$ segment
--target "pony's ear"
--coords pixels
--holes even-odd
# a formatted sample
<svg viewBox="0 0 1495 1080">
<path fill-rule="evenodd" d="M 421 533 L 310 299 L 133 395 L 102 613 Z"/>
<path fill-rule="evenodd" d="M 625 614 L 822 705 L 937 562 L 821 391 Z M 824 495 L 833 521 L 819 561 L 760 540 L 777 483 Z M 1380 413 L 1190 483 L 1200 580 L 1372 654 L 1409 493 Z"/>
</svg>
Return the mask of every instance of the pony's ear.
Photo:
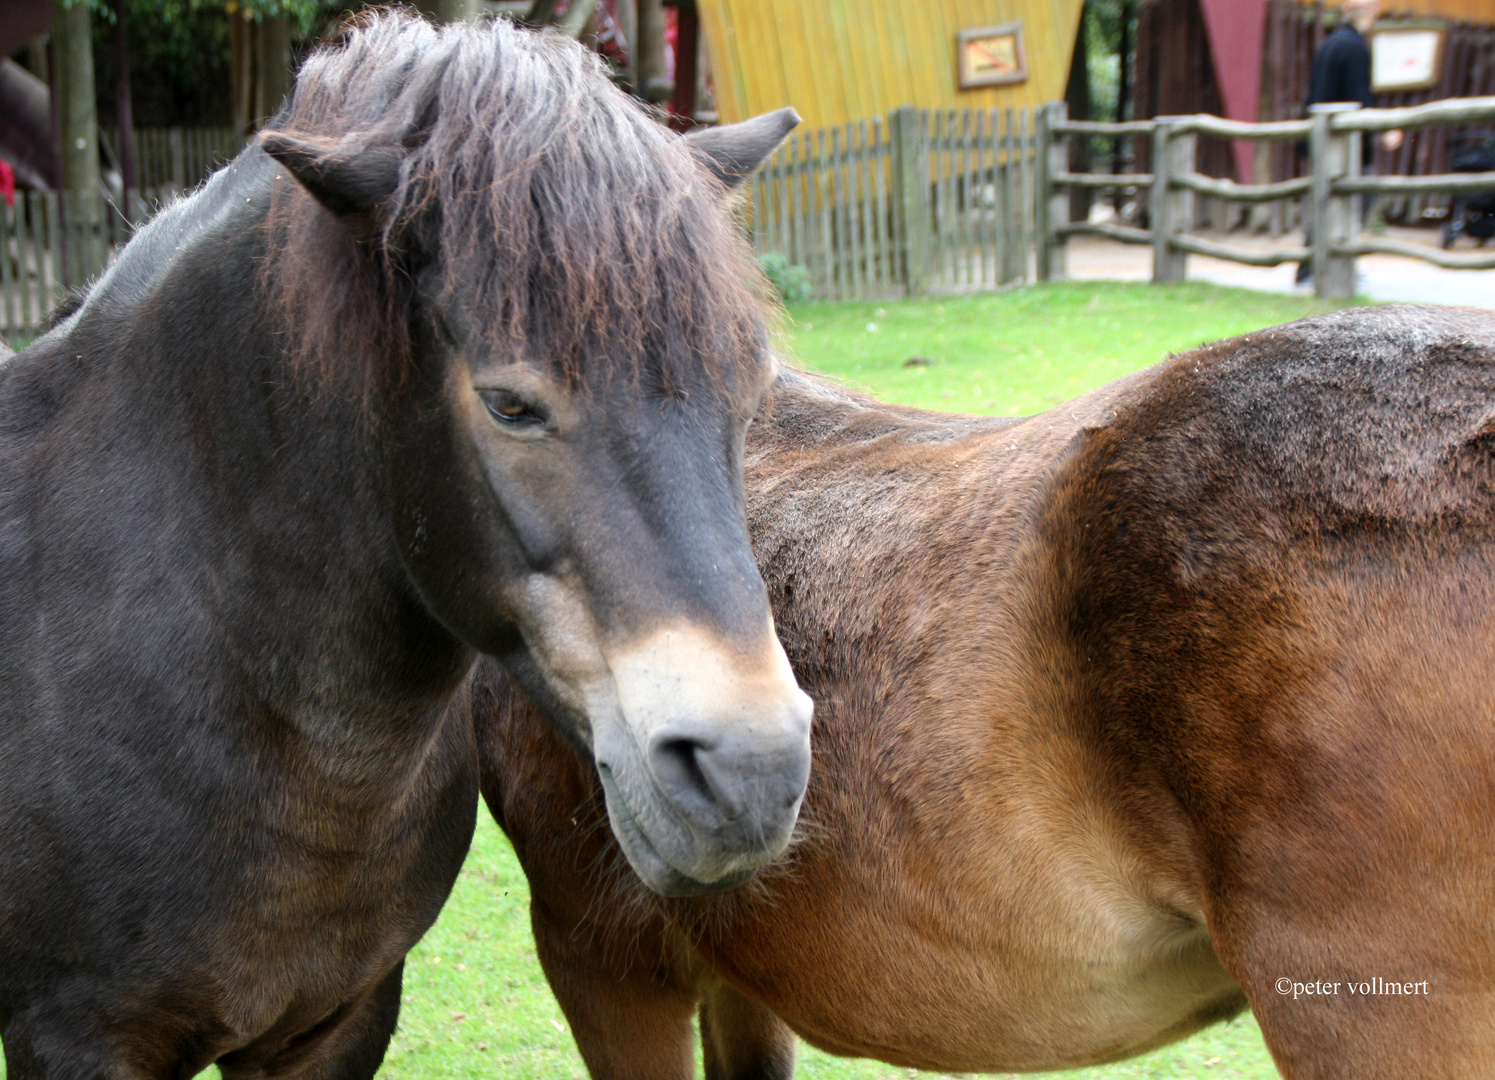
<svg viewBox="0 0 1495 1080">
<path fill-rule="evenodd" d="M 697 129 L 686 134 L 687 143 L 716 177 L 729 188 L 736 188 L 769 157 L 788 133 L 801 122 L 801 118 L 791 106 L 735 124 Z"/>
<path fill-rule="evenodd" d="M 307 191 L 334 213 L 342 217 L 375 218 L 397 189 L 405 151 L 397 145 L 372 145 L 356 136 L 348 136 L 340 140 L 298 137 L 281 132 L 267 131 L 260 135 L 261 147 L 292 174 Z"/>
</svg>

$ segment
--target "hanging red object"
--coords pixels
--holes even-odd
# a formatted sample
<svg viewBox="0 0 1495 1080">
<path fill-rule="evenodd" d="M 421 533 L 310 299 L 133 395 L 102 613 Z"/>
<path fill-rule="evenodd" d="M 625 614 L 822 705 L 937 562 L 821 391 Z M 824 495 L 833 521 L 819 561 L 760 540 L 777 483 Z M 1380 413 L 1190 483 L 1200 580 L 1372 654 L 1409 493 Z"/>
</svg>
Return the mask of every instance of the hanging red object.
<svg viewBox="0 0 1495 1080">
<path fill-rule="evenodd" d="M 1200 0 L 1225 115 L 1230 119 L 1250 122 L 1258 119 L 1263 50 L 1266 26 L 1266 0 Z M 1232 147 L 1238 182 L 1248 183 L 1252 181 L 1254 148 L 1250 140 L 1234 140 Z"/>
</svg>

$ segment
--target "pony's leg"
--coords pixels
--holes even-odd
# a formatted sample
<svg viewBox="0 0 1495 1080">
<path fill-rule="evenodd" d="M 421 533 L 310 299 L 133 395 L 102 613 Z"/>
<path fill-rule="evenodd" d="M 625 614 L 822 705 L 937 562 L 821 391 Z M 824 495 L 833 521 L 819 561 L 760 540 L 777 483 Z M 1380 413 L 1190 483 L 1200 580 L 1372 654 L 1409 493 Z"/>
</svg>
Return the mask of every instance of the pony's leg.
<svg viewBox="0 0 1495 1080">
<path fill-rule="evenodd" d="M 379 1069 L 397 1023 L 401 996 L 403 969 L 402 961 L 366 996 L 335 1013 L 316 1030 L 293 1040 L 293 1045 L 266 1059 L 230 1054 L 217 1063 L 225 1080 L 247 1080 L 251 1077 L 280 1080 L 371 1080 Z"/>
<path fill-rule="evenodd" d="M 606 937 L 603 929 L 546 914 L 543 904 L 532 903 L 532 920 L 539 959 L 568 1023 L 592 1080 L 694 1080 L 694 1015 L 698 996 L 692 981 L 665 956 L 662 943 L 653 935 Z"/>
<path fill-rule="evenodd" d="M 1495 990 L 1449 978 L 1452 973 L 1434 963 L 1419 964 L 1378 950 L 1337 947 L 1333 953 L 1302 940 L 1297 947 L 1275 952 L 1276 962 L 1253 964 L 1260 976 L 1241 978 L 1268 1047 L 1285 1080 L 1485 1080 L 1495 1073 Z M 1274 971 L 1311 973 L 1304 975 L 1270 975 Z"/>
<path fill-rule="evenodd" d="M 700 1008 L 700 1025 L 703 1048 L 706 1080 L 792 1080 L 796 1055 L 796 1038 L 786 1025 L 764 1006 L 724 984 L 707 995 Z"/>
</svg>

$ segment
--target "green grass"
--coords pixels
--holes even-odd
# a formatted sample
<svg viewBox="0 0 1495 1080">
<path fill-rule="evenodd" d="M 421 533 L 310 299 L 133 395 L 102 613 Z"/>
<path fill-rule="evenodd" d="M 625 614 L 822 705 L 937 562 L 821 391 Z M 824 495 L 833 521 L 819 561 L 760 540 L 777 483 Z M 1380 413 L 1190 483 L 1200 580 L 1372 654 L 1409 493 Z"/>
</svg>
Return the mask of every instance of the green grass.
<svg viewBox="0 0 1495 1080">
<path fill-rule="evenodd" d="M 791 307 L 782 340 L 794 361 L 898 402 L 953 411 L 1017 414 L 1037 411 L 1194 345 L 1326 310 L 1328 306 L 1309 298 L 1260 294 L 1197 283 L 1164 287 L 1108 283 L 1041 285 L 999 294 L 875 304 L 802 304 Z M 587 1075 L 539 969 L 529 933 L 526 882 L 505 840 L 485 814 L 454 894 L 437 924 L 409 958 L 401 1023 L 380 1076 L 394 1080 L 442 1080 L 453 1077 L 553 1080 Z M 1255 1024 L 1247 1017 L 1128 1063 L 1054 1075 L 1069 1080 L 1205 1079 L 1268 1080 L 1276 1076 Z M 839 1059 L 805 1049 L 798 1074 L 806 1080 L 882 1080 L 928 1075 L 871 1062 Z M 930 359 L 930 366 L 904 367 L 912 355 Z"/>
<path fill-rule="evenodd" d="M 1194 282 L 1163 287 L 1139 283 L 1088 282 L 1038 285 L 1003 293 L 882 303 L 805 303 L 791 306 L 785 329 L 788 345 L 803 365 L 860 386 L 885 399 L 928 408 L 1003 415 L 1022 415 L 1041 411 L 1130 372 L 1197 345 L 1340 307 L 1305 296 L 1267 294 Z M 933 361 L 929 366 L 904 366 L 914 356 Z"/>
</svg>

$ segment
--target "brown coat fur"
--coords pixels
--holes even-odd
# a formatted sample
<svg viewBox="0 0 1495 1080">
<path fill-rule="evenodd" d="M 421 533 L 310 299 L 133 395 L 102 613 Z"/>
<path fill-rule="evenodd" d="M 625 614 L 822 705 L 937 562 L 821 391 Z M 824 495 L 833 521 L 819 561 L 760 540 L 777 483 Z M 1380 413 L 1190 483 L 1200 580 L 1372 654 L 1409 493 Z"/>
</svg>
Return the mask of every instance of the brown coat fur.
<svg viewBox="0 0 1495 1080">
<path fill-rule="evenodd" d="M 815 698 L 814 767 L 798 844 L 751 886 L 717 897 L 662 902 L 636 886 L 607 834 L 594 773 L 491 667 L 480 675 L 477 714 L 488 801 L 529 873 L 540 955 L 594 1077 L 688 1077 L 695 1008 L 701 1007 L 709 1078 L 790 1075 L 794 1032 L 830 1051 L 952 1071 L 1049 1069 L 1122 1058 L 1168 1042 L 1251 1005 L 1286 1077 L 1487 1077 L 1495 1066 L 1495 535 L 1495 319 L 1485 313 L 1392 307 L 1341 313 L 1202 348 L 1038 416 L 1012 421 L 950 417 L 888 407 L 788 375 L 749 440 L 751 530 L 782 638 L 802 686 Z M 1409 995 L 1355 994 L 1347 987 L 1374 979 L 1423 985 Z M 1338 984 L 1331 994 L 1279 994 L 1278 981 Z"/>
</svg>

